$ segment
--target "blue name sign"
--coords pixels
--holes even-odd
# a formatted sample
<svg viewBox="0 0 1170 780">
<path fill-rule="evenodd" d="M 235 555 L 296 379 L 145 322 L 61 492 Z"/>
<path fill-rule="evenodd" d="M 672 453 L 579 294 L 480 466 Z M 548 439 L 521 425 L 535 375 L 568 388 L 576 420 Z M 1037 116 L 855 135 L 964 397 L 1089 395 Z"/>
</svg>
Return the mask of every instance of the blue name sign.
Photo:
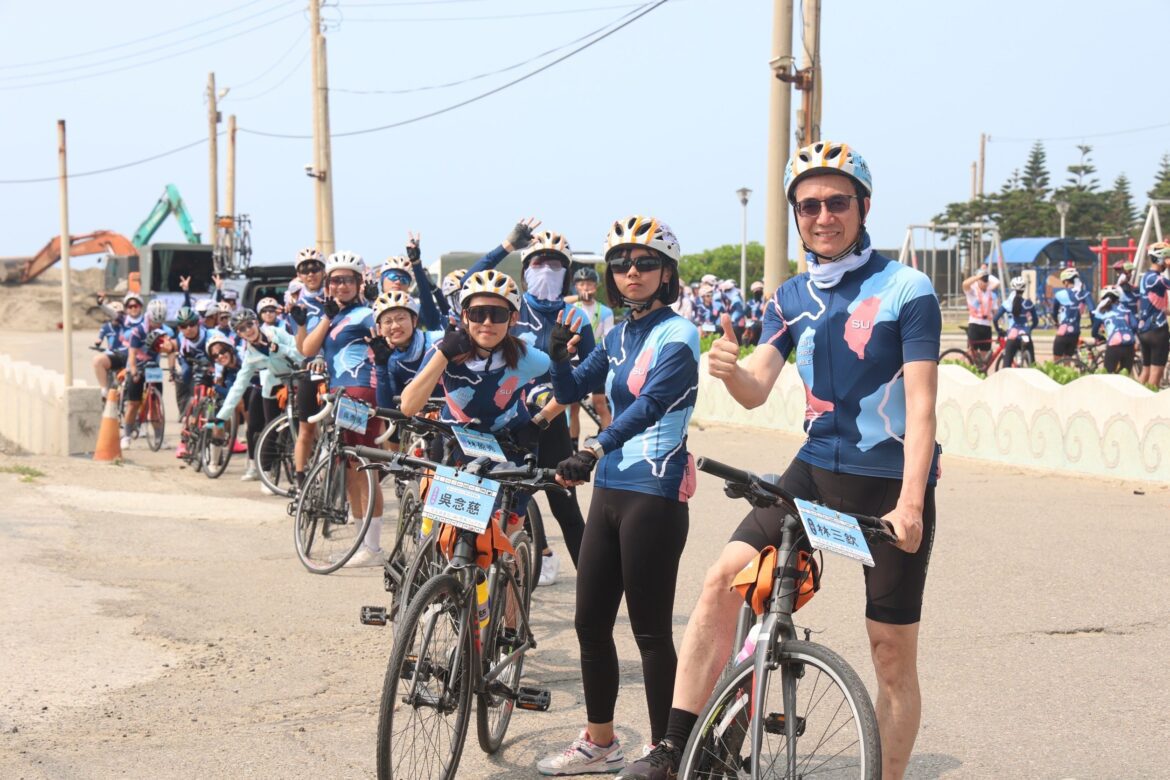
<svg viewBox="0 0 1170 780">
<path fill-rule="evenodd" d="M 156 384 L 163 382 L 163 369 L 160 367 L 147 367 L 145 370 L 145 380 L 147 383 Z"/>
<path fill-rule="evenodd" d="M 452 426 L 452 430 L 460 447 L 466 455 L 472 458 L 487 457 L 495 462 L 506 463 L 507 459 L 495 437 L 491 434 L 472 430 L 461 426 Z"/>
<path fill-rule="evenodd" d="M 344 430 L 360 433 L 365 433 L 371 410 L 367 406 L 356 400 L 342 395 L 338 400 L 337 425 Z"/>
<path fill-rule="evenodd" d="M 874 561 L 866 540 L 856 519 L 850 516 L 817 504 L 800 499 L 794 500 L 807 535 L 813 548 L 837 554 L 859 561 L 868 566 L 874 567 Z"/>
<path fill-rule="evenodd" d="M 474 476 L 447 466 L 439 466 L 431 483 L 423 511 L 424 517 L 478 533 L 482 533 L 488 527 L 500 486 L 499 482 Z"/>
</svg>

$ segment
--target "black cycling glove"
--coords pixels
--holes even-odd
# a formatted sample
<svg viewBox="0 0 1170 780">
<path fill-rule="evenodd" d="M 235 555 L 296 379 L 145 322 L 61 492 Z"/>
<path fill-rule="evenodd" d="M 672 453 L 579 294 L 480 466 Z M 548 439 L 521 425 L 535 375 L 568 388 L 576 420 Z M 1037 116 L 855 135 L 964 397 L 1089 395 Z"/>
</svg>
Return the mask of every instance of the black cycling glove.
<svg viewBox="0 0 1170 780">
<path fill-rule="evenodd" d="M 363 291 L 366 302 L 374 302 L 377 298 L 379 294 L 379 285 L 375 282 L 372 281 L 365 283 Z"/>
<path fill-rule="evenodd" d="M 307 322 L 308 316 L 306 307 L 297 305 L 298 306 L 292 306 L 289 312 L 289 315 L 294 322 L 299 326 L 305 326 Z"/>
<path fill-rule="evenodd" d="M 556 470 L 558 476 L 567 481 L 576 482 L 588 482 L 592 471 L 598 459 L 589 451 L 580 451 L 559 463 Z"/>
<path fill-rule="evenodd" d="M 386 365 L 388 362 L 393 352 L 393 348 L 384 337 L 379 336 L 367 338 L 367 341 L 373 353 L 375 365 Z"/>
<path fill-rule="evenodd" d="M 437 348 L 449 361 L 457 356 L 472 351 L 473 344 L 467 331 L 457 328 L 449 331 L 445 334 L 442 340 L 438 343 Z"/>
<path fill-rule="evenodd" d="M 532 229 L 527 225 L 523 223 L 517 223 L 504 241 L 508 243 L 516 250 L 522 249 L 530 243 L 532 236 Z"/>
<path fill-rule="evenodd" d="M 569 361 L 572 356 L 568 349 L 568 344 L 576 334 L 564 322 L 558 322 L 553 327 L 549 339 L 549 357 L 555 363 L 564 363 Z"/>
<path fill-rule="evenodd" d="M 421 251 L 420 246 L 416 243 L 411 243 L 406 246 L 406 253 L 408 258 L 412 265 L 418 265 L 421 261 Z"/>
<path fill-rule="evenodd" d="M 340 311 L 340 306 L 334 298 L 327 298 L 324 303 L 323 308 L 323 312 L 324 316 L 332 320 Z"/>
</svg>

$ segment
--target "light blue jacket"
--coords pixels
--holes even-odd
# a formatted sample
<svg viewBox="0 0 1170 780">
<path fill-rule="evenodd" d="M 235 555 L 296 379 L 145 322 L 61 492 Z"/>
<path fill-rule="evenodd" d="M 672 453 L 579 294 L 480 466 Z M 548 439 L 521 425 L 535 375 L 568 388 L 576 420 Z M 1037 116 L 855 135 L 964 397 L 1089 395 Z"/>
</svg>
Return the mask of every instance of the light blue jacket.
<svg viewBox="0 0 1170 780">
<path fill-rule="evenodd" d="M 222 420 L 228 420 L 256 373 L 260 373 L 263 397 L 272 398 L 276 387 L 291 373 L 301 365 L 306 358 L 296 349 L 295 338 L 282 327 L 262 324 L 261 329 L 270 343 L 264 350 L 248 343 L 242 365 L 232 384 L 217 416 Z"/>
</svg>

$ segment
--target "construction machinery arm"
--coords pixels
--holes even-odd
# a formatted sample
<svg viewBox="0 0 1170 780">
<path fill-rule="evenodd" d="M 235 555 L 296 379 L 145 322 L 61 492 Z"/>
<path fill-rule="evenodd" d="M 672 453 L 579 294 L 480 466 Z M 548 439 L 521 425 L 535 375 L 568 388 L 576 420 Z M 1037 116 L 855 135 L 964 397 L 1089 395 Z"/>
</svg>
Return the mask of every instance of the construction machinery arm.
<svg viewBox="0 0 1170 780">
<path fill-rule="evenodd" d="M 121 234 L 106 229 L 87 234 L 70 236 L 70 257 L 105 253 L 122 256 L 138 256 L 138 250 L 131 241 Z M 21 284 L 32 281 L 57 262 L 61 256 L 61 241 L 59 235 L 50 241 L 33 257 L 14 267 L 9 267 L 7 281 L 15 281 Z"/>
<path fill-rule="evenodd" d="M 163 193 L 148 216 L 138 228 L 131 240 L 135 247 L 142 247 L 146 245 L 157 231 L 169 214 L 174 214 L 188 242 L 194 244 L 201 243 L 201 236 L 194 229 L 190 216 L 176 187 L 172 184 L 167 184 Z"/>
</svg>

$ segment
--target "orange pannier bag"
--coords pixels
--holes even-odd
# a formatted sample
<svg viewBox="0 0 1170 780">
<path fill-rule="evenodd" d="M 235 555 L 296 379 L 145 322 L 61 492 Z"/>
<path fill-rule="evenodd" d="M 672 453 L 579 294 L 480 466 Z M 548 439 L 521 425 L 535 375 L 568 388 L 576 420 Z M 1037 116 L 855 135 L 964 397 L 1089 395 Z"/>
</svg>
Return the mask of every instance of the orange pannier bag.
<svg viewBox="0 0 1170 780">
<path fill-rule="evenodd" d="M 777 551 L 774 546 L 769 545 L 759 552 L 734 578 L 732 585 L 750 606 L 755 614 L 760 615 L 764 612 L 765 602 L 771 595 L 776 571 Z M 794 612 L 806 604 L 820 588 L 820 573 L 818 563 L 811 554 L 800 549 L 796 554 L 796 578 L 798 591 L 795 601 Z"/>
<path fill-rule="evenodd" d="M 476 565 L 486 571 L 501 553 L 514 554 L 514 549 L 510 541 L 501 529 L 498 520 L 499 512 L 495 512 L 489 525 L 476 539 Z M 459 531 L 457 527 L 447 524 L 443 524 L 439 532 L 438 543 L 439 548 L 446 559 L 451 560 Z"/>
<path fill-rule="evenodd" d="M 282 385 L 275 390 L 275 400 L 277 401 L 278 407 L 281 411 L 286 410 L 288 398 L 288 391 L 287 387 Z"/>
</svg>

